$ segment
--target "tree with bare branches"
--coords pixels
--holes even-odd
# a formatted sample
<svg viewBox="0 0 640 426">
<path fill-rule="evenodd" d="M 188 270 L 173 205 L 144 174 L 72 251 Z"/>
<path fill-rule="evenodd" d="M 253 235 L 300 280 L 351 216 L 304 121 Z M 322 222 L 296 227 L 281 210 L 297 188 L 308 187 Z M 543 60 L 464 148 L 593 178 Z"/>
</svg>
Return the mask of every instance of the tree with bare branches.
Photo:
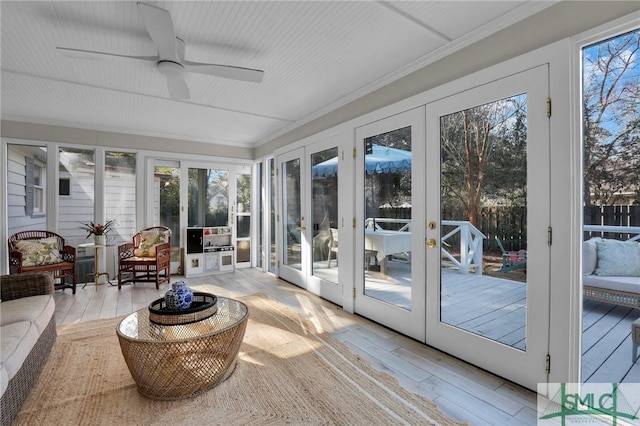
<svg viewBox="0 0 640 426">
<path fill-rule="evenodd" d="M 583 50 L 583 121 L 584 159 L 584 202 L 586 206 L 615 204 L 622 195 L 628 198 L 630 193 L 635 195 L 635 204 L 640 202 L 640 30 L 636 30 L 588 47 Z"/>
</svg>

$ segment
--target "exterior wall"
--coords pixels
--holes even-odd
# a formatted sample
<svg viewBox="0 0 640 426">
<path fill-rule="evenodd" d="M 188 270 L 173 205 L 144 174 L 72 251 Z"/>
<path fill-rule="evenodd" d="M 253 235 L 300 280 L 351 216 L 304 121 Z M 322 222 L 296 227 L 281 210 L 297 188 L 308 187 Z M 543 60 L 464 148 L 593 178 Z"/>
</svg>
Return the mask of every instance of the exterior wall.
<svg viewBox="0 0 640 426">
<path fill-rule="evenodd" d="M 8 236 L 20 231 L 35 229 L 47 229 L 46 220 L 46 215 L 38 216 L 26 216 L 26 156 L 17 149 L 8 149 L 7 179 L 8 203 L 7 201 L 8 213 L 8 222 L 14 225 L 8 231 Z"/>
<path fill-rule="evenodd" d="M 71 196 L 59 196 L 59 210 L 58 233 L 63 236 L 68 244 L 75 246 L 82 243 L 91 242 L 87 237 L 87 233 L 80 228 L 80 223 L 83 222 L 93 221 L 94 213 L 94 204 L 95 194 L 93 169 L 89 170 L 79 168 L 73 171 L 73 177 L 66 173 L 60 172 L 60 177 L 65 178 L 71 178 L 70 182 Z"/>
</svg>

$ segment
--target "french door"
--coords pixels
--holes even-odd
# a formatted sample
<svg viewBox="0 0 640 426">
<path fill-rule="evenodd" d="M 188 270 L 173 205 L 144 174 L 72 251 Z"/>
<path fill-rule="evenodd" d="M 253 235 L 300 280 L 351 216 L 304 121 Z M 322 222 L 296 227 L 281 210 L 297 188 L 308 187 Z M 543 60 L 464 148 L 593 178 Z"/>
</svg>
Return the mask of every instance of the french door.
<svg viewBox="0 0 640 426">
<path fill-rule="evenodd" d="M 339 305 L 343 304 L 343 288 L 350 270 L 348 252 L 351 234 L 350 223 L 344 221 L 345 190 L 343 182 L 350 182 L 350 175 L 344 172 L 350 168 L 344 166 L 345 152 L 351 152 L 340 143 L 342 139 L 339 135 L 316 143 L 305 149 L 306 162 L 309 166 L 306 172 L 308 177 L 309 189 L 306 201 L 308 222 L 311 226 L 307 230 L 307 238 L 311 243 L 311 249 L 307 255 L 308 265 L 307 290 Z"/>
<path fill-rule="evenodd" d="M 550 220 L 549 120 L 545 112 L 548 94 L 548 67 L 544 65 L 448 97 L 427 105 L 426 207 L 427 273 L 427 343 L 531 389 L 547 381 L 548 371 L 550 252 L 547 239 Z"/>
<path fill-rule="evenodd" d="M 304 168 L 304 149 L 299 149 L 276 157 L 279 178 L 278 189 L 278 201 L 279 209 L 278 220 L 281 222 L 278 247 L 280 252 L 278 256 L 279 261 L 278 274 L 282 278 L 306 289 L 306 277 L 309 265 L 306 260 L 310 249 L 310 245 L 307 240 L 307 223 L 305 219 L 302 202 L 305 198 L 306 176 L 303 172 Z"/>
<path fill-rule="evenodd" d="M 340 137 L 333 137 L 315 144 L 311 147 L 286 153 L 277 157 L 277 162 L 279 169 L 279 217 L 282 222 L 280 229 L 279 260 L 279 276 L 328 300 L 342 305 L 343 284 L 345 271 L 349 271 L 348 254 L 350 235 L 343 239 L 345 228 L 342 213 L 339 208 L 339 198 L 344 199 L 344 190 L 340 190 L 339 181 L 345 176 L 340 171 L 340 158 L 344 158 L 344 148 L 340 146 Z M 339 248 L 343 246 L 342 255 Z"/>
<path fill-rule="evenodd" d="M 251 267 L 251 256 L 252 248 L 251 243 L 252 227 L 255 226 L 252 219 L 251 196 L 251 192 L 253 188 L 252 181 L 252 166 L 246 166 L 236 166 L 235 171 L 236 191 L 236 201 L 231 206 L 232 221 L 234 226 L 235 244 L 236 248 L 235 253 L 236 256 L 235 263 L 236 268 Z"/>
<path fill-rule="evenodd" d="M 356 129 L 355 187 L 358 194 L 356 198 L 354 251 L 355 295 L 354 308 L 355 312 L 418 340 L 425 341 L 425 319 L 424 220 L 420 219 L 420 210 L 413 207 L 424 205 L 424 169 L 425 109 L 421 107 L 361 127 Z"/>
</svg>

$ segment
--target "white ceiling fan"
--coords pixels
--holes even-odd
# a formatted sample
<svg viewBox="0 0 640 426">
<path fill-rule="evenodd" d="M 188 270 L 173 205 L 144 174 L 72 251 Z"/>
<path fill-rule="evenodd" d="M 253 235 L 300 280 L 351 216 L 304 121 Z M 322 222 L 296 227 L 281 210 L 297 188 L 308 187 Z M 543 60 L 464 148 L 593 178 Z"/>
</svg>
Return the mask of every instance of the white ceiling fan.
<svg viewBox="0 0 640 426">
<path fill-rule="evenodd" d="M 184 99 L 190 99 L 190 92 L 183 75 L 186 71 L 251 82 L 261 82 L 265 73 L 261 70 L 224 65 L 193 62 L 184 59 L 185 51 L 185 42 L 176 36 L 170 13 L 167 10 L 138 1 L 137 5 L 142 17 L 146 29 L 157 48 L 158 56 L 132 56 L 60 47 L 56 47 L 57 51 L 69 57 L 81 59 L 132 61 L 152 62 L 156 64 L 159 71 L 166 76 L 170 97 L 177 100 Z"/>
</svg>

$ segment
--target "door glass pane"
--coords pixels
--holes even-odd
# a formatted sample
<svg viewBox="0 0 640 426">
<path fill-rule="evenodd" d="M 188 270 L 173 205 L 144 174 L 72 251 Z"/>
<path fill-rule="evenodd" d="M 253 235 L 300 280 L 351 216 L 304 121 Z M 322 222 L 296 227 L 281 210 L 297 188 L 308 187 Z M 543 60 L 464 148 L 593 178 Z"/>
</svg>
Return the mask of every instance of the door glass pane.
<svg viewBox="0 0 640 426">
<path fill-rule="evenodd" d="M 283 219 L 283 247 L 284 251 L 283 256 L 283 264 L 298 270 L 302 270 L 301 259 L 302 240 L 301 225 L 301 221 L 300 172 L 300 159 L 294 159 L 282 164 L 282 169 Z"/>
<path fill-rule="evenodd" d="M 441 158 L 441 321 L 468 331 L 525 351 L 527 292 L 526 277 L 527 241 L 527 96 L 523 94 L 470 108 L 440 118 Z"/>
<path fill-rule="evenodd" d="M 268 159 L 269 175 L 269 195 L 271 211 L 269 213 L 270 217 L 268 233 L 269 234 L 268 243 L 269 263 L 268 268 L 269 272 L 274 273 L 276 272 L 277 259 L 276 248 L 276 213 L 275 209 L 276 203 L 276 174 L 275 159 Z"/>
<path fill-rule="evenodd" d="M 190 168 L 188 172 L 189 176 L 188 217 L 188 226 L 195 227 L 229 226 L 229 194 L 228 190 L 229 182 L 229 170 L 203 169 L 192 169 Z"/>
<path fill-rule="evenodd" d="M 583 221 L 584 228 L 582 250 L 583 268 L 582 285 L 591 287 L 582 300 L 582 383 L 640 382 L 640 377 L 636 372 L 640 366 L 636 359 L 635 340 L 629 338 L 629 324 L 640 316 L 637 309 L 604 303 L 602 297 L 608 294 L 598 289 L 607 278 L 593 276 L 606 271 L 606 263 L 600 262 L 599 249 L 624 241 L 627 248 L 634 241 L 640 241 L 640 109 L 637 104 L 640 97 L 640 62 L 637 57 L 640 40 L 640 27 L 634 30 L 585 47 L 582 52 L 583 158 Z M 615 271 L 620 275 L 628 274 L 622 264 Z M 634 263 L 624 256 L 624 265 L 633 268 Z M 636 280 L 640 284 L 640 278 L 620 277 L 624 281 Z M 635 355 L 631 360 L 626 356 L 630 351 Z M 598 242 L 607 244 L 598 248 Z M 603 103 L 603 93 L 608 96 Z M 611 324 L 611 328 L 600 325 Z"/>
<path fill-rule="evenodd" d="M 262 194 L 264 194 L 263 188 L 265 183 L 263 180 L 263 172 L 264 168 L 263 163 L 257 163 L 257 176 L 258 181 L 256 185 L 258 189 L 257 197 L 258 209 L 258 219 L 256 222 L 257 232 L 256 230 L 258 249 L 258 255 L 256 259 L 256 267 L 262 270 L 263 264 L 263 259 L 265 246 L 264 241 L 265 241 L 263 233 L 263 220 L 265 212 L 264 205 L 264 198 Z"/>
<path fill-rule="evenodd" d="M 236 252 L 236 263 L 246 263 L 250 262 L 250 241 L 248 240 L 237 241 Z"/>
<path fill-rule="evenodd" d="M 91 150 L 68 148 L 59 148 L 59 178 L 69 178 L 71 195 L 59 198 L 59 232 L 65 239 L 68 244 L 74 246 L 87 242 L 87 232 L 80 228 L 80 223 L 95 222 L 95 151 Z M 78 256 L 84 256 L 86 253 L 79 253 Z M 89 251 L 86 255 L 93 255 Z"/>
<path fill-rule="evenodd" d="M 158 199 L 153 211 L 157 211 L 158 216 L 154 218 L 154 223 L 167 227 L 172 230 L 171 239 L 171 262 L 176 263 L 180 263 L 180 241 L 181 235 L 179 222 L 180 206 L 180 170 L 178 167 L 156 166 L 154 170 L 154 185 L 158 190 Z"/>
<path fill-rule="evenodd" d="M 236 201 L 237 210 L 236 217 L 236 259 L 237 263 L 249 263 L 251 255 L 251 207 L 250 203 L 251 197 L 251 173 L 242 173 L 238 172 L 236 181 L 237 185 L 236 190 L 237 194 Z M 250 170 L 249 166 L 244 169 Z"/>
<path fill-rule="evenodd" d="M 312 170 L 312 199 L 311 222 L 313 226 L 312 253 L 313 260 L 312 265 L 312 274 L 337 284 L 338 278 L 338 262 L 337 258 L 338 240 L 338 148 L 334 147 L 311 155 Z"/>
<path fill-rule="evenodd" d="M 360 254 L 364 259 L 364 294 L 386 302 L 411 311 L 412 276 L 411 271 L 411 226 L 412 198 L 411 194 L 412 170 L 411 126 L 364 139 L 364 178 L 365 214 L 364 245 Z"/>
<path fill-rule="evenodd" d="M 110 151 L 106 151 L 105 156 L 105 218 L 108 220 L 115 220 L 114 230 L 109 235 L 110 238 L 114 238 L 117 243 L 131 240 L 136 231 L 136 154 Z"/>
</svg>

